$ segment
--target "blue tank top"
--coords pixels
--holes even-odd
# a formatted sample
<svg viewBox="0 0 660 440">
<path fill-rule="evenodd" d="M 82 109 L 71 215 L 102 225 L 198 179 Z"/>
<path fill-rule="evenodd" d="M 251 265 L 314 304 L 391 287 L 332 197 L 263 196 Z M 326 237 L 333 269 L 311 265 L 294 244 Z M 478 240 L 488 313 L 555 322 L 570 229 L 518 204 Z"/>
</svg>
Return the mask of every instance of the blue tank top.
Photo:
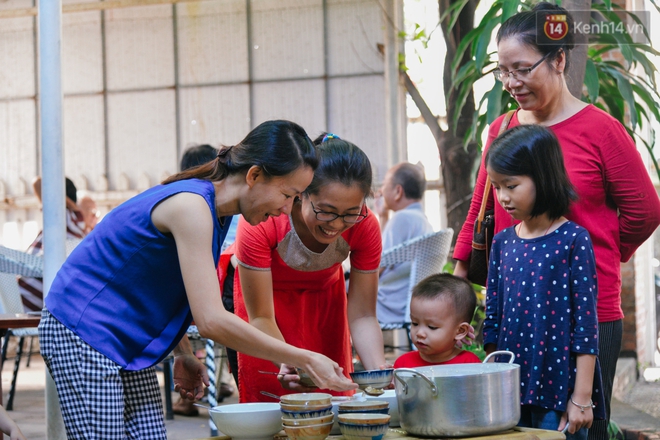
<svg viewBox="0 0 660 440">
<path fill-rule="evenodd" d="M 216 268 L 223 243 L 232 218 L 226 216 L 222 226 L 216 214 L 214 185 L 210 182 L 196 179 L 190 179 L 154 187 L 130 199 L 111 211 L 74 250 L 57 273 L 45 302 L 50 313 L 92 347 L 127 370 L 140 370 L 158 363 L 176 346 L 192 321 L 191 311 L 184 287 L 175 241 L 172 235 L 160 233 L 151 220 L 152 210 L 165 199 L 183 191 L 201 195 L 207 201 L 214 223 L 212 249 Z"/>
</svg>

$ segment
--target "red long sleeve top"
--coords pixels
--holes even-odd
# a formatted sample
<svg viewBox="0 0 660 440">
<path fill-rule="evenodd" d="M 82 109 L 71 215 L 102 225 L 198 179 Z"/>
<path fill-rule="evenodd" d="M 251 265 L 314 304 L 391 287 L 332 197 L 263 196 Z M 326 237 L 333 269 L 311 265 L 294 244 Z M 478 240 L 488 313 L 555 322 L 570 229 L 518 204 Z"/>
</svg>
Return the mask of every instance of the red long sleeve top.
<svg viewBox="0 0 660 440">
<path fill-rule="evenodd" d="M 598 281 L 598 294 L 597 309 L 599 322 L 609 322 L 623 318 L 620 295 L 621 287 L 620 262 L 627 262 L 636 250 L 654 231 L 660 223 L 660 200 L 633 141 L 624 128 L 617 120 L 593 105 L 589 105 L 568 119 L 549 127 L 559 139 L 569 177 L 577 191 L 579 198 L 566 217 L 587 229 L 592 238 L 596 258 Z M 483 195 L 486 176 L 484 160 L 486 151 L 498 133 L 504 116 L 500 116 L 491 125 L 467 218 L 457 238 L 454 254 L 455 259 L 467 261 L 470 255 L 473 230 Z M 495 233 L 516 223 L 495 201 L 492 190 L 486 208 L 495 210 Z M 516 113 L 508 126 L 513 127 L 520 124 Z"/>
</svg>

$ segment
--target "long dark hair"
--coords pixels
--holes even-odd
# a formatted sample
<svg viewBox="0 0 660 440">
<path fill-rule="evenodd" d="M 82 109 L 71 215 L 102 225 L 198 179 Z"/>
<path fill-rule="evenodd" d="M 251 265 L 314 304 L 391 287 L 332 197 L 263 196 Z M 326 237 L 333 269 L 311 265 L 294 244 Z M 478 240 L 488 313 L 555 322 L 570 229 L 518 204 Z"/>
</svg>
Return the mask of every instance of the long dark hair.
<svg viewBox="0 0 660 440">
<path fill-rule="evenodd" d="M 547 58 L 546 61 L 549 62 L 556 59 L 562 50 L 565 54 L 566 59 L 565 70 L 568 71 L 569 65 L 569 52 L 574 46 L 574 20 L 568 11 L 560 6 L 545 2 L 540 2 L 534 6 L 532 10 L 519 12 L 506 20 L 501 26 L 497 33 L 496 40 L 498 44 L 504 39 L 513 37 L 518 39 L 524 44 L 533 48 Z M 565 37 L 559 40 L 543 40 L 543 44 L 539 44 L 539 36 L 537 24 L 537 19 L 540 20 L 551 14 L 558 14 L 565 15 L 567 20 L 566 24 L 568 31 Z"/>
<path fill-rule="evenodd" d="M 572 202 L 577 200 L 577 194 L 567 175 L 560 145 L 556 137 L 548 128 L 538 125 L 520 125 L 506 131 L 495 139 L 489 148 L 486 157 L 486 165 L 498 173 L 509 176 L 529 176 L 533 181 L 536 188 L 536 199 L 531 214 L 533 218 L 546 213 L 551 220 L 559 218 L 567 213 Z"/>
<path fill-rule="evenodd" d="M 303 166 L 308 166 L 315 170 L 318 165 L 318 160 L 315 148 L 304 129 L 294 122 L 283 120 L 274 120 L 261 123 L 248 134 L 242 141 L 235 145 L 221 148 L 214 160 L 203 165 L 180 172 L 164 180 L 163 184 L 194 178 L 211 181 L 217 181 L 222 180 L 228 176 L 246 171 L 253 166 L 259 166 L 264 172 L 266 176 L 284 176 Z"/>
<path fill-rule="evenodd" d="M 319 164 L 312 181 L 305 191 L 305 194 L 318 194 L 322 186 L 332 182 L 337 182 L 349 187 L 357 184 L 367 198 L 371 193 L 372 179 L 372 170 L 370 162 L 366 154 L 354 144 L 324 132 L 312 142 L 317 146 Z"/>
</svg>

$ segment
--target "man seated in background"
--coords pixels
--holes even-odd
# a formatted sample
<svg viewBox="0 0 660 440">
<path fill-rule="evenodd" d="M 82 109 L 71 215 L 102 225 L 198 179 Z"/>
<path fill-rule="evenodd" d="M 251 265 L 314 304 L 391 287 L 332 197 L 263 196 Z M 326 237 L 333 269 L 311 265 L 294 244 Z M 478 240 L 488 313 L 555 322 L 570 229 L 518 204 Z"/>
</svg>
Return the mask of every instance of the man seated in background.
<svg viewBox="0 0 660 440">
<path fill-rule="evenodd" d="M 384 252 L 393 247 L 407 240 L 432 232 L 433 228 L 426 217 L 421 203 L 426 187 L 426 181 L 422 167 L 406 162 L 395 165 L 388 170 L 376 201 L 376 210 L 380 219 Z M 405 315 L 408 301 L 409 281 L 411 262 L 407 262 L 382 268 L 380 273 L 377 306 L 377 316 L 380 324 L 400 323 L 409 319 Z M 389 210 L 393 211 L 393 215 L 388 219 Z"/>
<path fill-rule="evenodd" d="M 82 212 L 77 204 L 77 189 L 74 183 L 69 178 L 65 178 L 66 210 L 65 214 L 66 224 L 66 240 L 72 240 L 81 239 L 87 234 L 85 220 Z M 27 277 L 19 276 L 18 281 L 19 289 L 25 312 L 40 312 L 43 307 L 43 293 L 44 287 L 42 278 Z M 40 231 L 37 236 L 25 252 L 35 255 L 43 255 L 43 231 Z M 33 190 L 40 203 L 42 203 L 42 180 L 39 175 L 33 182 Z"/>
</svg>

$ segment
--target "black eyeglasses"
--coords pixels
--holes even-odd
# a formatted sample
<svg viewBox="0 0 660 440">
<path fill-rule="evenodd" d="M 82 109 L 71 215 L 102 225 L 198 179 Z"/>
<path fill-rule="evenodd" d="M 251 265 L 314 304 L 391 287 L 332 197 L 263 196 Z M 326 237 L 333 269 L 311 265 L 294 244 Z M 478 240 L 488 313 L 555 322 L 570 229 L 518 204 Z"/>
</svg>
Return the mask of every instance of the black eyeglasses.
<svg viewBox="0 0 660 440">
<path fill-rule="evenodd" d="M 310 202 L 312 209 L 316 216 L 316 219 L 320 221 L 329 222 L 333 221 L 338 218 L 342 218 L 343 221 L 348 224 L 352 224 L 359 223 L 367 217 L 366 210 L 366 204 L 363 204 L 360 214 L 346 214 L 342 215 L 330 212 L 319 210 L 316 209 L 313 203 L 310 198 Z"/>
<path fill-rule="evenodd" d="M 509 71 L 503 71 L 499 69 L 494 70 L 493 73 L 496 80 L 503 82 L 513 77 L 515 79 L 524 79 L 528 77 L 530 73 L 544 61 L 550 54 L 550 52 L 544 55 L 540 60 L 528 68 L 516 69 Z"/>
</svg>

